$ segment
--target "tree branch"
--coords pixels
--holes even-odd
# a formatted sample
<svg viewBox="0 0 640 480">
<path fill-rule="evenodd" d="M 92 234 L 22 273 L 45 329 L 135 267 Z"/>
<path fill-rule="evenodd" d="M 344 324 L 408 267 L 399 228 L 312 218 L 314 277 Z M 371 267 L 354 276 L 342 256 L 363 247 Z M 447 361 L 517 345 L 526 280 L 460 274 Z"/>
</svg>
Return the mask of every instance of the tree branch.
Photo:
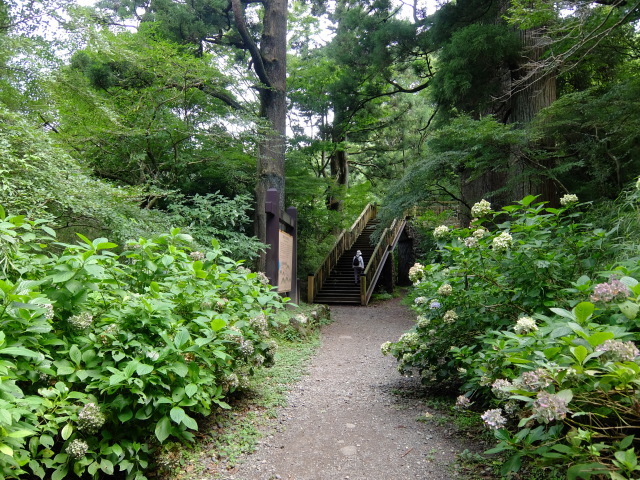
<svg viewBox="0 0 640 480">
<path fill-rule="evenodd" d="M 241 0 L 231 0 L 234 17 L 239 34 L 245 43 L 251 55 L 254 65 L 254 69 L 261 83 L 268 88 L 274 87 L 266 72 L 262 57 L 255 43 L 249 33 L 245 22 L 244 9 L 241 3 Z"/>
<path fill-rule="evenodd" d="M 471 206 L 461 198 L 457 197 L 454 193 L 450 192 L 447 188 L 436 182 L 435 185 L 437 187 L 443 191 L 453 199 L 464 205 L 471 210 Z"/>
</svg>

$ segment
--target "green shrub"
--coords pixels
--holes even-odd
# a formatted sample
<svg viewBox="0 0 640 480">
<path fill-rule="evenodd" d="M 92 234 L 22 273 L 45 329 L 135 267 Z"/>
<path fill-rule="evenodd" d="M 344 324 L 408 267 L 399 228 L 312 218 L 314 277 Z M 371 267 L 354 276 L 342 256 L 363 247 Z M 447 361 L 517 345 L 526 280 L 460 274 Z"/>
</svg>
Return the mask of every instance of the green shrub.
<svg viewBox="0 0 640 480">
<path fill-rule="evenodd" d="M 175 229 L 169 234 L 129 243 L 119 256 L 110 251 L 117 246 L 104 239 L 90 240 L 80 235 L 81 244 L 56 244 L 53 230 L 41 222 L 0 213 L 0 248 L 5 256 L 0 291 L 0 478 L 65 478 L 71 472 L 96 478 L 119 469 L 129 479 L 143 479 L 152 448 L 170 438 L 192 440 L 198 417 L 209 413 L 212 408 L 227 408 L 224 395 L 236 389 L 256 366 L 273 362 L 275 344 L 269 337 L 269 329 L 283 303 L 264 278 L 226 257 L 216 241 L 206 253 L 189 251 L 190 237 Z"/>
<path fill-rule="evenodd" d="M 534 203 L 535 197 L 529 196 L 517 204 L 505 207 L 499 212 L 491 212 L 488 202 L 480 202 L 474 207 L 477 218 L 469 228 L 454 229 L 443 225 L 433 231 L 438 244 L 440 262 L 423 266 L 417 263 L 410 272 L 414 287 L 414 308 L 418 316 L 414 330 L 406 334 L 396 343 L 387 345 L 385 351 L 398 358 L 400 372 L 418 371 L 424 383 L 437 385 L 460 382 L 461 377 L 450 351 L 451 347 L 461 347 L 476 344 L 475 337 L 490 329 L 511 325 L 519 315 L 542 312 L 549 306 L 564 305 L 564 289 L 570 286 L 570 280 L 584 274 L 593 274 L 609 258 L 607 232 L 579 221 L 581 215 L 574 201 L 561 209 L 548 208 L 542 203 Z"/>
</svg>

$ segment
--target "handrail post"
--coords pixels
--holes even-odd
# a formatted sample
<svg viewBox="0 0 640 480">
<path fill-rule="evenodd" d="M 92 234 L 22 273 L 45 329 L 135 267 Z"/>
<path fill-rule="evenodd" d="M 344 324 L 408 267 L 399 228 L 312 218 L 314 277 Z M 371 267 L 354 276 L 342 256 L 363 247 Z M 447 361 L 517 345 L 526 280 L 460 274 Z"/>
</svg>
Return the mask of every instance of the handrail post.
<svg viewBox="0 0 640 480">
<path fill-rule="evenodd" d="M 315 291 L 314 287 L 315 281 L 315 277 L 313 274 L 309 274 L 308 276 L 307 291 L 307 301 L 308 303 L 312 303 L 315 295 Z"/>
</svg>

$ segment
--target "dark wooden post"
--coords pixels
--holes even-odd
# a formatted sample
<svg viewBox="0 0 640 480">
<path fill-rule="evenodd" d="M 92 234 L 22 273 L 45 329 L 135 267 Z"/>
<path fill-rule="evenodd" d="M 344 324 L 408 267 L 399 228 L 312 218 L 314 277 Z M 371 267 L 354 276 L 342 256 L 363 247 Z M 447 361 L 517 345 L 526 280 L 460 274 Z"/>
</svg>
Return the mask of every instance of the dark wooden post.
<svg viewBox="0 0 640 480">
<path fill-rule="evenodd" d="M 394 264 L 394 251 L 389 251 L 387 258 L 383 267 L 382 275 L 384 288 L 388 293 L 392 293 L 395 285 Z"/>
<path fill-rule="evenodd" d="M 269 280 L 271 285 L 277 285 L 278 281 L 279 244 L 279 226 L 280 220 L 279 216 L 280 212 L 279 197 L 279 192 L 275 189 L 268 189 L 266 195 L 265 210 L 267 214 L 266 223 L 266 241 L 269 246 L 266 252 L 266 262 L 265 273 Z"/>
<path fill-rule="evenodd" d="M 288 293 L 293 302 L 298 303 L 300 302 L 299 293 L 299 285 L 297 275 L 297 234 L 298 230 L 297 225 L 297 209 L 294 207 L 288 207 L 286 212 L 289 216 L 290 225 L 288 227 L 289 233 L 293 236 L 292 269 L 291 275 L 292 275 L 291 291 Z"/>
</svg>

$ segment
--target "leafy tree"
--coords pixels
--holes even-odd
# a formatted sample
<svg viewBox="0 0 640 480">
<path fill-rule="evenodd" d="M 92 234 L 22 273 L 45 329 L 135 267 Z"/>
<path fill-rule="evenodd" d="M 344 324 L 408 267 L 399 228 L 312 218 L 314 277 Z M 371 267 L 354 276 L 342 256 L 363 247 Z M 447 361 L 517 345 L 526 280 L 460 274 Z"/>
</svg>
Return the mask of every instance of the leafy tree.
<svg viewBox="0 0 640 480">
<path fill-rule="evenodd" d="M 256 197 L 256 234 L 261 239 L 265 239 L 266 217 L 264 211 L 264 199 L 267 188 L 278 188 L 284 205 L 284 165 L 286 122 L 286 38 L 287 0 L 272 0 L 256 3 L 233 0 L 221 2 L 196 2 L 187 4 L 158 0 L 147 2 L 131 1 L 117 3 L 106 1 L 101 4 L 116 12 L 119 17 L 136 18 L 143 23 L 156 23 L 159 27 L 158 32 L 168 38 L 193 47 L 196 56 L 202 56 L 208 48 L 219 45 L 227 49 L 232 47 L 237 49 L 237 59 L 243 61 L 247 55 L 256 78 L 253 86 L 257 91 L 260 102 L 259 115 L 265 122 L 260 124 L 258 140 Z M 265 258 L 261 258 L 261 266 Z"/>
<path fill-rule="evenodd" d="M 19 115 L 0 107 L 0 157 L 2 161 L 0 186 L 0 204 L 12 212 L 56 219 L 58 228 L 71 234 L 79 230 L 91 235 L 99 235 L 110 231 L 119 241 L 134 238 L 169 226 L 160 213 L 149 210 L 140 210 L 138 205 L 147 193 L 135 188 L 118 188 L 92 177 L 90 170 L 71 157 L 62 149 L 53 144 L 46 134 L 31 125 Z"/>
<path fill-rule="evenodd" d="M 429 187 L 420 198 L 430 198 L 447 182 L 447 195 L 469 205 L 485 196 L 500 205 L 534 192 L 551 201 L 557 201 L 561 192 L 576 191 L 578 178 L 587 181 L 580 188 L 590 192 L 585 198 L 593 198 L 596 190 L 586 185 L 599 177 L 599 193 L 606 184 L 607 196 L 615 197 L 629 178 L 614 173 L 626 162 L 620 148 L 613 152 L 611 141 L 628 146 L 633 134 L 619 137 L 612 133 L 621 129 L 604 128 L 613 134 L 596 149 L 586 136 L 573 135 L 584 127 L 592 136 L 595 130 L 587 126 L 597 117 L 600 128 L 604 125 L 603 113 L 611 110 L 601 110 L 590 118 L 583 107 L 569 107 L 577 100 L 584 103 L 582 90 L 593 88 L 588 97 L 594 99 L 612 88 L 619 93 L 629 87 L 613 87 L 619 82 L 630 85 L 625 79 L 635 68 L 637 35 L 631 27 L 638 13 L 635 4 L 613 2 L 609 5 L 571 3 L 572 10 L 560 14 L 560 4 L 548 1 L 532 3 L 476 0 L 443 4 L 435 14 L 424 19 L 425 30 L 424 39 L 438 55 L 431 91 L 438 108 L 438 117 L 432 125 L 436 130 L 455 120 L 461 113 L 469 115 L 481 123 L 484 115 L 494 115 L 497 121 L 522 129 L 520 139 L 492 163 L 455 163 L 449 167 L 448 181 L 443 177 L 426 177 Z M 420 155 L 419 165 L 406 176 L 415 176 L 416 172 L 431 172 L 440 161 Z M 450 151 L 446 156 L 452 160 L 460 157 L 457 152 L 472 150 L 480 144 L 469 144 Z M 621 112 L 634 111 L 635 100 L 630 97 Z M 558 97 L 570 94 L 576 96 L 550 108 Z M 448 131 L 472 142 L 472 136 L 461 134 L 458 127 Z M 393 204 L 401 200 L 400 190 L 395 190 Z M 619 125 L 620 118 L 606 115 L 607 119 Z M 502 144 L 499 135 L 488 144 Z M 554 115 L 565 117 L 562 122 L 555 122 Z M 564 133 L 557 132 L 556 128 L 566 129 Z M 600 129 L 596 138 L 603 139 Z M 404 184 L 409 185 L 412 179 L 407 178 Z"/>
<path fill-rule="evenodd" d="M 103 31 L 83 50 L 75 53 L 68 68 L 62 71 L 53 87 L 57 101 L 59 121 L 56 130 L 64 142 L 73 148 L 74 152 L 89 161 L 100 176 L 128 184 L 149 185 L 178 190 L 187 195 L 202 194 L 217 190 L 229 196 L 250 191 L 253 161 L 250 152 L 245 152 L 246 136 L 230 134 L 229 127 L 240 122 L 227 107 L 229 103 L 237 104 L 228 90 L 230 79 L 206 64 L 211 58 L 198 59 L 181 51 L 180 47 L 155 38 L 152 31 L 148 32 L 111 34 Z"/>
<path fill-rule="evenodd" d="M 397 13 L 390 2 L 356 2 L 342 1 L 329 16 L 335 27 L 335 35 L 327 45 L 314 49 L 302 49 L 297 59 L 292 61 L 291 86 L 293 103 L 307 121 L 315 125 L 318 130 L 316 139 L 303 138 L 304 141 L 314 141 L 318 174 L 333 179 L 334 185 L 327 194 L 327 206 L 332 209 L 340 209 L 351 177 L 361 174 L 371 180 L 393 176 L 388 166 L 399 161 L 389 158 L 389 153 L 403 148 L 399 145 L 390 148 L 389 142 L 382 140 L 383 132 L 407 112 L 410 106 L 395 98 L 399 93 L 415 93 L 425 88 L 429 73 L 419 50 L 415 48 L 415 25 L 397 17 Z"/>
<path fill-rule="evenodd" d="M 638 162 L 638 141 L 640 106 L 639 102 L 640 86 L 637 75 L 633 75 L 609 86 L 595 86 L 586 90 L 565 95 L 546 110 L 535 120 L 533 127 L 538 136 L 554 139 L 554 148 L 535 153 L 539 156 L 556 158 L 561 168 L 556 176 L 566 189 L 576 193 L 584 200 L 615 199 L 627 184 L 635 180 L 640 170 Z"/>
<path fill-rule="evenodd" d="M 0 5 L 0 101 L 13 110 L 19 110 L 24 114 L 32 114 L 35 107 L 46 102 L 41 82 L 42 72 L 49 72 L 56 69 L 62 63 L 54 51 L 62 42 L 54 34 L 62 20 L 62 16 L 71 2 L 67 0 L 34 0 L 24 1 L 5 0 Z"/>
</svg>

